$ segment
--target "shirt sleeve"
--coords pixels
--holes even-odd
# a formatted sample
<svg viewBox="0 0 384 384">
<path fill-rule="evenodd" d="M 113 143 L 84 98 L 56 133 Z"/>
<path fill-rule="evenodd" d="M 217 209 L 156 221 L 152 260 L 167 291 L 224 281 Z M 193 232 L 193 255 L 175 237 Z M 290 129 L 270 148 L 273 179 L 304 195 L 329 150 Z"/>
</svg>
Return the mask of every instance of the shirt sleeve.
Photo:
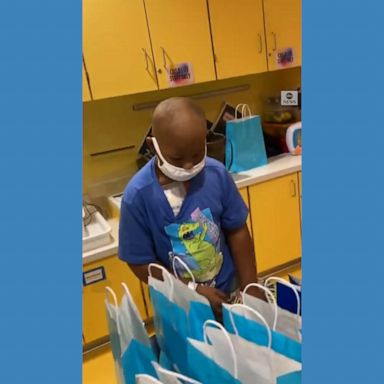
<svg viewBox="0 0 384 384">
<path fill-rule="evenodd" d="M 143 208 L 140 204 L 140 200 L 136 198 L 130 204 L 123 200 L 121 204 L 119 232 L 119 245 L 118 254 L 120 259 L 130 264 L 136 264 L 138 265 L 156 262 L 156 253 L 155 253 L 153 241 Z"/>
<path fill-rule="evenodd" d="M 223 212 L 221 220 L 221 225 L 223 229 L 231 230 L 241 228 L 246 222 L 248 214 L 248 209 L 240 194 L 236 185 L 233 179 L 228 172 L 225 172 L 224 178 L 223 189 Z"/>
</svg>

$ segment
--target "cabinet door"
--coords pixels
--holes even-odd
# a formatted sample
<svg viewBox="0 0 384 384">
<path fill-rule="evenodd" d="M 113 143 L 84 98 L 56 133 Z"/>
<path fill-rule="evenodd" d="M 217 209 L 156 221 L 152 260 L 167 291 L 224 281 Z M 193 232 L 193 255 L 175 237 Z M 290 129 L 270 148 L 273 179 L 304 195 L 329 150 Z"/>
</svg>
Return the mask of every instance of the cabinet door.
<svg viewBox="0 0 384 384">
<path fill-rule="evenodd" d="M 247 207 L 249 208 L 249 204 L 248 189 L 246 186 L 245 188 L 243 188 L 239 189 L 240 194 L 242 197 Z M 250 214 L 249 213 L 247 220 L 247 224 L 249 231 L 252 237 L 252 227 L 250 218 Z"/>
<path fill-rule="evenodd" d="M 115 292 L 120 301 L 123 291 L 121 283 L 125 282 L 129 289 L 142 318 L 146 320 L 146 315 L 140 282 L 131 271 L 128 266 L 117 258 L 117 255 L 92 263 L 83 266 L 84 279 L 87 285 L 83 285 L 83 332 L 86 343 L 88 343 L 109 335 L 104 301 L 106 297 L 105 288 L 107 286 L 111 287 Z"/>
<path fill-rule="evenodd" d="M 301 0 L 264 0 L 264 12 L 268 53 L 268 64 L 269 70 L 273 70 L 285 67 L 300 66 L 301 62 Z M 290 61 L 289 49 L 293 50 L 293 62 Z M 283 59 L 284 65 L 279 63 L 279 56 Z"/>
<path fill-rule="evenodd" d="M 249 187 L 254 246 L 257 260 L 258 272 L 262 272 L 274 268 L 301 257 L 301 243 L 300 216 L 297 173 L 290 175 L 275 179 Z"/>
<path fill-rule="evenodd" d="M 301 219 L 302 217 L 302 172 L 298 172 L 298 177 L 299 191 L 300 205 L 300 209 Z"/>
<path fill-rule="evenodd" d="M 229 0 L 209 0 L 209 8 L 216 67 L 218 79 L 222 79 L 232 77 L 267 71 L 267 63 L 262 0 L 241 0 L 237 1 Z"/>
<path fill-rule="evenodd" d="M 84 70 L 84 65 L 82 65 L 82 98 L 83 102 L 92 100 L 91 99 L 91 97 L 88 84 L 86 77 L 85 68 Z"/>
<path fill-rule="evenodd" d="M 192 62 L 194 77 L 194 82 L 197 83 L 215 80 L 215 74 L 212 48 L 206 0 L 183 1 L 165 0 L 145 0 L 149 27 L 154 52 L 154 56 L 158 74 L 159 85 L 161 89 L 169 87 L 166 68 L 179 63 Z"/>
<path fill-rule="evenodd" d="M 92 86 L 93 99 L 98 99 L 147 91 L 156 90 L 157 84 L 148 30 L 146 20 L 145 11 L 142 0 L 83 0 L 83 50 L 88 72 Z"/>
</svg>

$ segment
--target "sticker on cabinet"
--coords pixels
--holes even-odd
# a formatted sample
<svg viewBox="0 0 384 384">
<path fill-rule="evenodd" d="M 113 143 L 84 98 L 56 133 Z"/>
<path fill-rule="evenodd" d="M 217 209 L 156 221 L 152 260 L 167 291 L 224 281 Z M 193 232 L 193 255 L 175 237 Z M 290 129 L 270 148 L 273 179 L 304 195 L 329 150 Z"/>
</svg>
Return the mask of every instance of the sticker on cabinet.
<svg viewBox="0 0 384 384">
<path fill-rule="evenodd" d="M 185 62 L 183 63 L 175 64 L 168 69 L 168 81 L 170 87 L 175 87 L 192 84 L 194 83 L 194 77 L 192 63 L 190 62 Z"/>
<path fill-rule="evenodd" d="M 105 269 L 101 265 L 101 267 L 90 270 L 83 273 L 83 286 L 87 286 L 88 285 L 93 284 L 106 279 Z"/>
<path fill-rule="evenodd" d="M 294 64 L 294 52 L 292 48 L 285 48 L 277 51 L 277 54 L 276 58 L 278 67 L 279 67 L 283 68 L 291 66 Z"/>
</svg>

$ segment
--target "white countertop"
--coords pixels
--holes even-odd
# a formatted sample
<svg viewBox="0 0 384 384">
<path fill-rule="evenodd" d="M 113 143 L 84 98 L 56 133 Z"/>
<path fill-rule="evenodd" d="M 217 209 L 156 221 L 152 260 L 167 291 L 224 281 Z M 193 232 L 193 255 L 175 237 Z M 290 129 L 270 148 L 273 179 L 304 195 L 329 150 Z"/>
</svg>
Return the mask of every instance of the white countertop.
<svg viewBox="0 0 384 384">
<path fill-rule="evenodd" d="M 302 163 L 302 156 L 294 156 L 287 154 L 277 156 L 269 159 L 269 161 L 267 165 L 255 168 L 251 170 L 239 173 L 240 176 L 235 176 L 236 185 L 240 188 L 246 187 L 255 184 L 296 172 L 301 171 Z M 246 176 L 246 177 L 241 179 L 236 180 L 236 178 Z"/>
<path fill-rule="evenodd" d="M 233 176 L 239 189 L 275 178 L 301 171 L 302 163 L 302 156 L 292 156 L 288 154 L 284 154 L 269 159 L 268 164 Z M 108 245 L 83 253 L 83 264 L 85 264 L 110 256 L 117 254 L 118 246 L 118 230 L 119 218 L 113 218 L 108 220 L 108 222 L 112 228 L 112 233 L 113 241 Z M 111 204 L 119 210 L 121 202 L 122 194 L 118 194 L 108 198 Z"/>
</svg>

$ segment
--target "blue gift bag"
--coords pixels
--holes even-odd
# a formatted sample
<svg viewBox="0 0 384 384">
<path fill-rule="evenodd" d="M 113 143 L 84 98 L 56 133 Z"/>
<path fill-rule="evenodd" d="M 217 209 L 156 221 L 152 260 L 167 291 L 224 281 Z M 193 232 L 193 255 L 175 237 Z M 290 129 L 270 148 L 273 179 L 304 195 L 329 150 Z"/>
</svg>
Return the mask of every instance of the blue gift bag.
<svg viewBox="0 0 384 384">
<path fill-rule="evenodd" d="M 243 105 L 242 118 L 238 119 L 230 120 L 226 122 L 226 146 L 225 161 L 227 170 L 232 173 L 236 173 L 249 170 L 250 169 L 267 164 L 267 158 L 260 116 L 251 116 L 249 108 L 247 105 Z M 245 107 L 249 112 L 249 116 L 244 116 Z M 239 107 L 237 105 L 235 117 L 237 115 L 237 111 Z"/>
<path fill-rule="evenodd" d="M 235 324 L 238 335 L 249 341 L 250 341 L 262 346 L 268 346 L 268 335 L 265 326 L 254 320 L 252 320 L 240 314 L 232 313 L 233 321 Z M 302 348 L 301 343 L 288 337 L 282 333 L 277 331 L 271 330 L 272 338 L 272 349 L 277 352 L 294 360 L 300 362 L 302 361 Z M 223 308 L 223 320 L 225 328 L 231 333 L 236 333 L 232 323 L 230 314 L 226 304 Z"/>
<path fill-rule="evenodd" d="M 152 348 L 150 340 L 127 286 L 123 283 L 123 287 L 125 291 L 120 307 L 118 304 L 116 295 L 110 287 L 106 287 L 106 292 L 113 297 L 113 305 L 106 298 L 105 303 L 111 342 L 112 352 L 115 364 L 117 380 L 118 384 L 136 384 L 135 375 L 142 374 L 156 375 L 152 362 L 157 360 L 155 352 Z"/>
<path fill-rule="evenodd" d="M 191 337 L 198 340 L 203 340 L 203 325 L 206 320 L 215 319 L 212 310 L 207 300 L 196 292 L 190 289 L 171 275 L 165 269 L 161 268 L 163 272 L 164 281 L 157 280 L 150 276 L 149 283 L 150 297 L 154 312 L 154 322 L 158 343 L 162 351 L 171 364 L 173 369 L 188 375 L 187 342 L 187 338 Z"/>
<path fill-rule="evenodd" d="M 271 349 L 271 337 L 268 327 L 268 333 L 269 337 L 268 346 L 263 346 L 249 341 L 236 334 L 229 334 L 222 325 L 214 321 L 209 320 L 204 325 L 205 338 L 203 342 L 191 339 L 188 339 L 189 343 L 188 348 L 188 356 L 190 368 L 189 376 L 204 383 L 236 383 L 240 382 L 244 384 L 267 384 L 278 383 L 282 380 L 291 380 L 285 382 L 291 384 L 301 384 L 300 378 L 295 373 L 301 371 L 301 363 L 295 361 L 287 357 L 277 353 Z M 210 327 L 215 325 L 215 329 Z M 236 304 L 232 307 L 240 305 Z"/>
</svg>

